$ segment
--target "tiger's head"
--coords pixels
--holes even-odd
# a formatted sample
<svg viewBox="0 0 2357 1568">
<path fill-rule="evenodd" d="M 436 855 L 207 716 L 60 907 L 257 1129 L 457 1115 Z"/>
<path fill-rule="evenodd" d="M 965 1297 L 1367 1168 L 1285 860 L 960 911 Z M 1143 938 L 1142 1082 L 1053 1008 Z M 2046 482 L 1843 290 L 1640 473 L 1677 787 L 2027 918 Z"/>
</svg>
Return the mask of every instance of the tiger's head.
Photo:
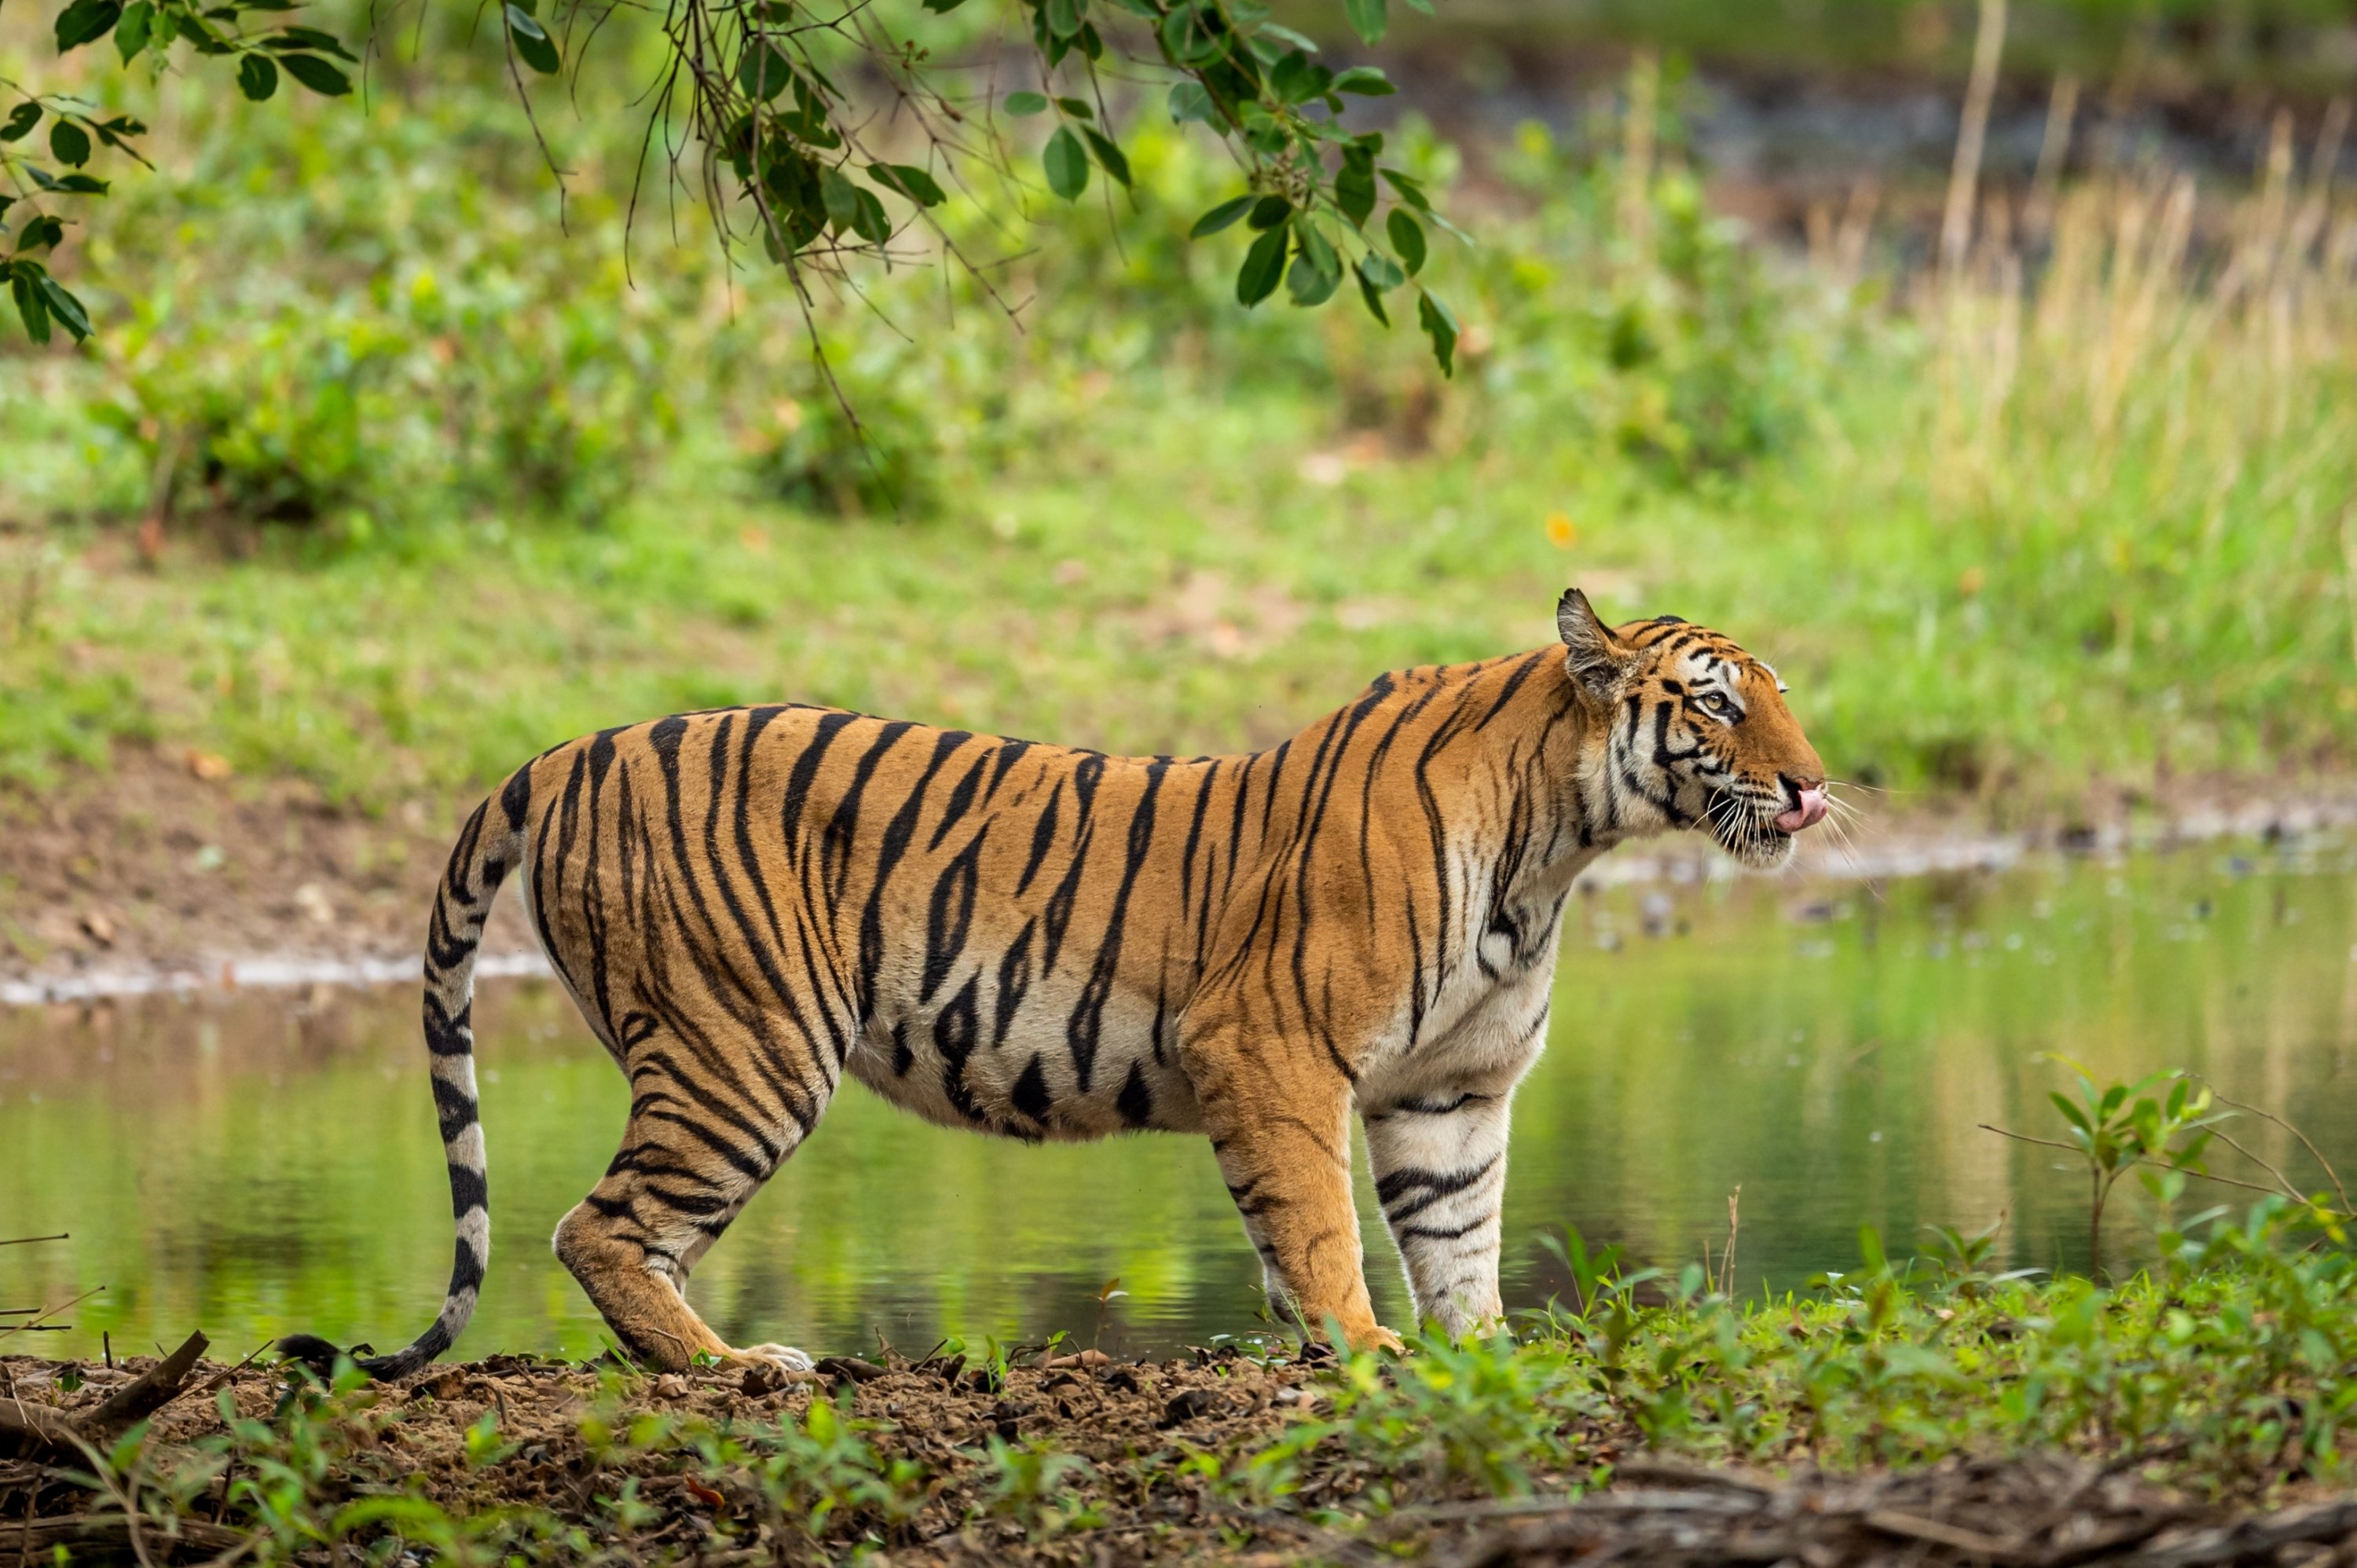
<svg viewBox="0 0 2357 1568">
<path fill-rule="evenodd" d="M 1774 670 L 1722 635 L 1670 616 L 1609 628 L 1601 622 L 1584 593 L 1576 588 L 1564 593 L 1557 618 L 1568 671 L 1606 717 L 1602 736 L 1589 738 L 1581 769 L 1591 813 L 1601 804 L 1608 830 L 1625 834 L 1693 826 L 1706 831 L 1738 862 L 1756 868 L 1780 867 L 1792 855 L 1795 835 L 1820 822 L 1828 811 L 1824 765 L 1783 700 L 1784 685 Z"/>
</svg>

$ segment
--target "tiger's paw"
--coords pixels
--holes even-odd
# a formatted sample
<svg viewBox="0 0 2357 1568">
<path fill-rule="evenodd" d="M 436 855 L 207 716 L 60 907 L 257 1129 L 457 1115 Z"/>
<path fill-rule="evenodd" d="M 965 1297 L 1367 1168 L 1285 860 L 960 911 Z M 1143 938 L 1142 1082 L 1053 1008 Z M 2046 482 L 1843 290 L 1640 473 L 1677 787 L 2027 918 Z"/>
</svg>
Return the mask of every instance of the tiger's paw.
<svg viewBox="0 0 2357 1568">
<path fill-rule="evenodd" d="M 786 1380 L 805 1380 L 815 1376 L 813 1358 L 799 1348 L 773 1343 L 765 1343 L 730 1351 L 726 1358 L 730 1363 L 748 1368 L 758 1367 Z"/>
</svg>

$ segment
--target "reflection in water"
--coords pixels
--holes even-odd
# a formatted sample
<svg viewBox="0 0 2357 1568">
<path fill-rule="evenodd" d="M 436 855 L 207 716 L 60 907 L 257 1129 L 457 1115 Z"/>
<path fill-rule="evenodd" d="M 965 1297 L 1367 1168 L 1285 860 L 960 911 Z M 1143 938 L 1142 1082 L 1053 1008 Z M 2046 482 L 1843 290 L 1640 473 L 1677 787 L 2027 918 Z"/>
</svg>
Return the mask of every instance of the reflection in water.
<svg viewBox="0 0 2357 1568">
<path fill-rule="evenodd" d="M 1854 1262 L 1862 1222 L 1901 1251 L 1933 1220 L 1977 1229 L 2005 1212 L 2014 1263 L 2084 1268 L 2083 1187 L 2041 1151 L 1975 1129 L 1984 1121 L 2048 1134 L 2056 1051 L 2112 1077 L 2182 1065 L 2302 1122 L 2332 1158 L 2357 1166 L 2357 926 L 2347 844 L 2221 847 L 1856 887 L 1770 881 L 1611 889 L 1578 900 L 1569 921 L 1549 1051 L 1519 1094 L 1507 1206 L 1509 1302 L 1535 1305 L 1562 1284 L 1538 1235 L 1567 1221 L 1644 1262 L 1681 1263 L 1724 1241 L 1728 1191 L 1741 1186 L 1741 1280 L 1780 1290 Z M 70 1230 L 70 1242 L 0 1250 L 0 1308 L 54 1304 L 103 1285 L 38 1348 L 58 1354 L 139 1347 L 201 1326 L 232 1350 L 296 1326 L 388 1346 L 406 1340 L 436 1309 L 449 1258 L 446 1183 L 411 995 L 251 995 L 0 1013 L 0 1235 Z M 1038 1339 L 1057 1329 L 1140 1351 L 1259 1328 L 1255 1262 L 1203 1143 L 1148 1134 L 1087 1147 L 1024 1147 L 916 1122 L 848 1086 L 815 1135 L 699 1269 L 691 1294 L 724 1336 L 849 1351 L 885 1338 L 920 1350 L 946 1333 Z M 540 982 L 488 986 L 478 1010 L 495 1223 L 490 1281 L 460 1355 L 510 1348 L 596 1349 L 602 1326 L 546 1249 L 546 1234 L 611 1157 L 626 1106 L 622 1082 L 559 993 Z M 1361 1168 L 1361 1204 L 1381 1311 L 1396 1323 L 1405 1307 Z M 2243 1134 L 2278 1164 L 2298 1157 L 2276 1128 Z M 2105 1230 L 2133 1262 L 2138 1226 Z"/>
</svg>

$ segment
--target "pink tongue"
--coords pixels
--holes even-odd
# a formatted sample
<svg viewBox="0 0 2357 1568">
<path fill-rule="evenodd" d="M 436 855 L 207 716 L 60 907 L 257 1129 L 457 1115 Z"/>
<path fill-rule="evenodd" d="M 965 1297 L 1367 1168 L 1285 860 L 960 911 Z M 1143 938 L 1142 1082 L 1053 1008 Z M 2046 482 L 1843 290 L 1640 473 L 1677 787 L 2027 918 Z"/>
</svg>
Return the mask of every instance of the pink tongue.
<svg viewBox="0 0 2357 1568">
<path fill-rule="evenodd" d="M 1823 788 L 1808 788 L 1799 791 L 1800 805 L 1777 816 L 1775 826 L 1785 833 L 1796 833 L 1816 823 L 1824 818 L 1828 809 Z"/>
</svg>

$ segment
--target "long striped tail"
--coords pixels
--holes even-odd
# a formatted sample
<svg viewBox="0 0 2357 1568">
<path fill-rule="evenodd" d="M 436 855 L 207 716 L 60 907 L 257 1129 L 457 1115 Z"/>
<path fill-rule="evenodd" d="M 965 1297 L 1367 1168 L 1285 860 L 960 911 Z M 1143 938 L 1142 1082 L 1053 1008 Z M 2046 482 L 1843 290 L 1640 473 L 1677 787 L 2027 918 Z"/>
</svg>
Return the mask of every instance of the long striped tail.
<svg viewBox="0 0 2357 1568">
<path fill-rule="evenodd" d="M 451 1346 L 472 1316 L 485 1275 L 490 1239 L 485 1151 L 477 1095 L 471 1015 L 475 967 L 486 922 L 500 885 L 524 856 L 530 767 L 512 775 L 498 795 L 479 805 L 456 843 L 436 899 L 424 955 L 424 1031 L 448 1175 L 455 1226 L 454 1262 L 447 1293 L 436 1319 L 414 1343 L 393 1354 L 358 1359 L 360 1369 L 379 1380 L 404 1378 L 425 1367 Z M 280 1340 L 280 1352 L 328 1374 L 341 1351 L 316 1336 L 296 1335 Z"/>
</svg>

